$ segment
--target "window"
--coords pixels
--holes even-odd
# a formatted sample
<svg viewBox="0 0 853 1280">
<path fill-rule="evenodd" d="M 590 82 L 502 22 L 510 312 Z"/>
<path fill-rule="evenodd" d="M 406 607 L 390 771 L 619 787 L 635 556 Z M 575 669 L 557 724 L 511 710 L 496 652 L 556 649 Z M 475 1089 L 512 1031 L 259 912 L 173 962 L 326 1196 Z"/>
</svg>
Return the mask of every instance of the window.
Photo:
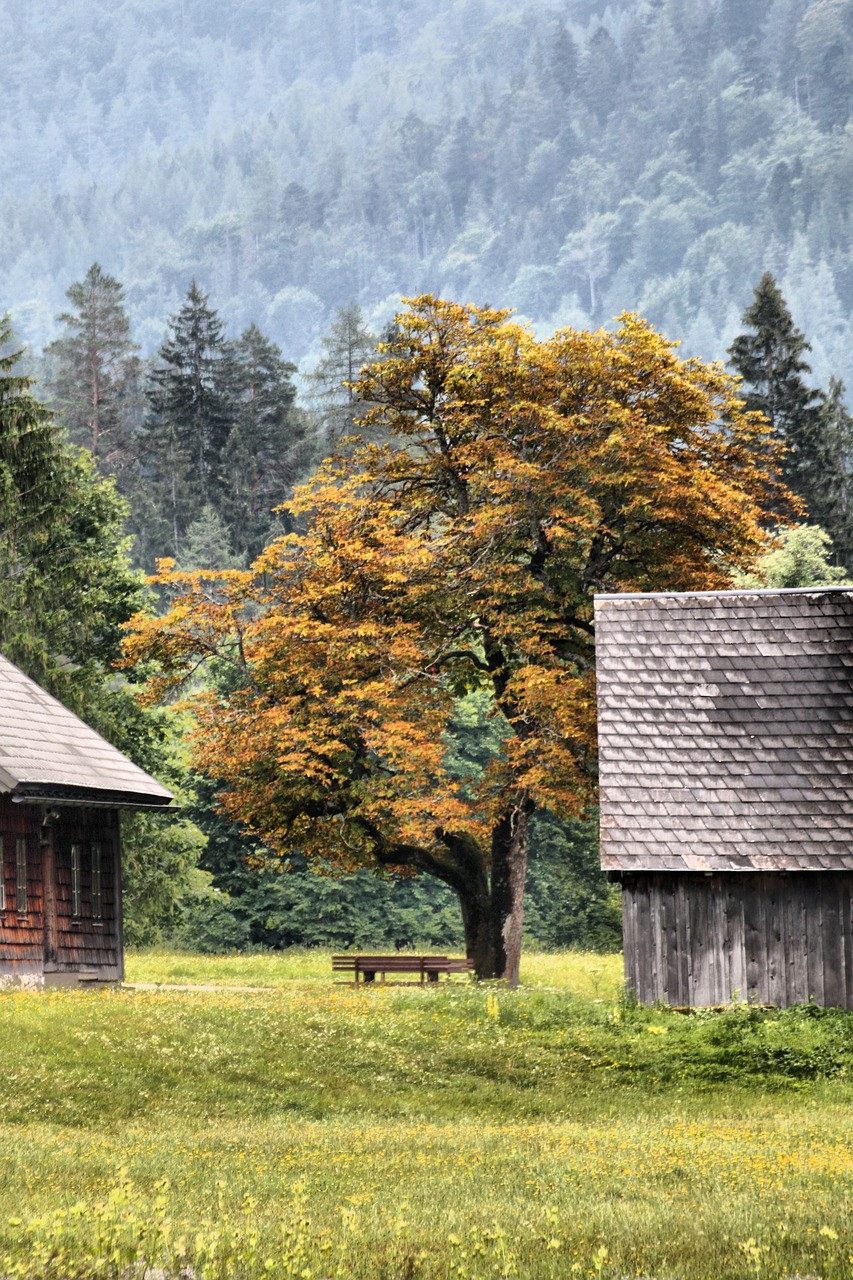
<svg viewBox="0 0 853 1280">
<path fill-rule="evenodd" d="M 71 897 L 72 915 L 75 919 L 81 916 L 81 845 L 72 843 L 71 850 Z"/>
<path fill-rule="evenodd" d="M 0 912 L 6 911 L 5 873 L 5 859 L 4 838 L 0 834 Z"/>
<path fill-rule="evenodd" d="M 18 838 L 16 842 L 16 909 L 19 915 L 27 914 L 27 843 L 25 838 Z"/>
<path fill-rule="evenodd" d="M 91 844 L 92 870 L 91 894 L 92 898 L 92 916 L 94 920 L 101 920 L 103 916 L 102 889 L 102 872 L 101 849 L 100 843 Z"/>
</svg>

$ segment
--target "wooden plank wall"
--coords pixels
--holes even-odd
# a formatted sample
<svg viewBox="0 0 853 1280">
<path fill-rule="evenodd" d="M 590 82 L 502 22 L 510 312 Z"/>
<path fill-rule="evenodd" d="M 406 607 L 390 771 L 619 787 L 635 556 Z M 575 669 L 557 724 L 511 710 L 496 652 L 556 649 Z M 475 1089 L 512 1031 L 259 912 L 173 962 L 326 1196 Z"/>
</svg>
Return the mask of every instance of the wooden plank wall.
<svg viewBox="0 0 853 1280">
<path fill-rule="evenodd" d="M 625 875 L 622 887 L 626 981 L 643 1003 L 661 1001 L 678 1006 L 724 1005 L 734 997 L 784 1007 L 813 999 L 819 1004 L 853 1008 L 853 872 L 804 872 L 682 873 L 654 872 Z"/>
<path fill-rule="evenodd" d="M 3 847 L 2 874 L 4 879 L 6 909 L 0 913 L 0 976 L 21 977 L 39 976 L 43 970 L 43 907 L 40 836 L 41 810 L 27 806 L 17 805 L 4 797 L 0 801 L 0 835 Z M 27 841 L 27 912 L 18 914 L 16 899 L 16 850 L 19 837 Z"/>
<path fill-rule="evenodd" d="M 119 896 L 117 877 L 119 829 L 117 811 L 104 809 L 67 808 L 62 811 L 55 825 L 57 924 L 57 971 L 82 970 L 96 973 L 102 978 L 118 980 L 121 976 L 121 959 L 118 924 Z M 93 917 L 91 843 L 99 843 L 101 847 L 102 913 L 100 920 Z M 72 909 L 72 846 L 75 842 L 81 846 L 81 907 L 79 916 L 75 918 Z"/>
<path fill-rule="evenodd" d="M 0 913 L 0 978 L 41 977 L 47 972 L 72 974 L 78 972 L 105 980 L 120 980 L 123 975 L 120 925 L 119 842 L 118 814 L 115 810 L 71 808 L 55 809 L 49 829 L 41 824 L 44 814 L 41 806 L 12 803 L 7 797 L 0 797 L 0 835 L 3 845 L 2 873 L 5 881 L 6 909 Z M 48 840 L 52 840 L 55 873 L 56 953 L 45 962 L 45 936 L 43 866 L 50 867 Z M 16 842 L 21 836 L 27 840 L 27 913 L 19 914 L 16 909 Z M 100 843 L 102 851 L 102 919 L 93 918 L 91 843 Z M 81 843 L 81 910 L 78 918 L 73 915 L 71 897 L 71 844 Z"/>
</svg>

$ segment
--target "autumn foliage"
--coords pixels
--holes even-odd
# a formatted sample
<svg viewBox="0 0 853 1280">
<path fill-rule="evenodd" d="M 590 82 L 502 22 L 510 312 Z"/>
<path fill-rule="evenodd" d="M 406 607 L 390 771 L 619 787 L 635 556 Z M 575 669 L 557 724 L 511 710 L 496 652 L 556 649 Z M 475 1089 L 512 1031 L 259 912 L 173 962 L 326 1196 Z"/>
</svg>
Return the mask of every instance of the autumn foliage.
<svg viewBox="0 0 853 1280">
<path fill-rule="evenodd" d="M 678 359 L 671 345 L 637 317 L 625 316 L 617 333 L 563 331 L 541 342 L 503 313 L 423 297 L 411 302 L 356 391 L 370 407 L 364 423 L 385 445 L 352 442 L 288 503 L 296 532 L 273 542 L 247 572 L 177 573 L 166 563 L 156 578 L 173 596 L 163 617 L 136 617 L 127 642 L 128 661 L 153 660 L 152 698 L 182 683 L 208 658 L 227 664 L 234 675 L 193 698 L 198 724 L 194 745 L 198 766 L 225 782 L 224 804 L 240 822 L 282 851 L 294 845 L 341 866 L 378 864 L 436 874 L 459 893 L 469 950 L 479 973 L 517 979 L 529 814 L 539 805 L 564 815 L 578 813 L 593 799 L 595 772 L 593 592 L 724 588 L 765 544 L 764 511 L 779 505 L 774 448 L 762 419 L 742 412 L 735 386 L 719 367 Z M 445 771 L 446 731 L 460 694 L 485 687 L 505 728 L 502 751 L 475 785 L 462 786 Z"/>
</svg>

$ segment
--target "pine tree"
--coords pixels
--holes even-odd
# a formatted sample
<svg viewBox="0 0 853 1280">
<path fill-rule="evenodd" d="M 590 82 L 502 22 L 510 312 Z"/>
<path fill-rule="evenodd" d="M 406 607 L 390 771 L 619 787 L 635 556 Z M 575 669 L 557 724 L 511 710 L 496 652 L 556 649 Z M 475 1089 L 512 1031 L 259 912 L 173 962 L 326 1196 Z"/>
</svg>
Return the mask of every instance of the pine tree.
<svg viewBox="0 0 853 1280">
<path fill-rule="evenodd" d="M 182 544 L 179 568 L 183 570 L 216 570 L 245 567 L 245 557 L 234 553 L 230 530 L 220 515 L 208 504 L 203 508 L 199 517 L 188 526 Z"/>
<path fill-rule="evenodd" d="M 788 449 L 783 461 L 782 476 L 787 485 L 805 501 L 810 510 L 819 508 L 825 481 L 826 453 L 822 436 L 821 409 L 823 398 L 820 392 L 808 386 L 803 377 L 812 371 L 802 355 L 811 349 L 803 334 L 795 325 L 773 276 L 766 271 L 755 290 L 754 300 L 743 316 L 743 323 L 753 331 L 737 336 L 728 351 L 731 366 L 743 379 L 743 392 L 747 408 L 763 413 Z"/>
<path fill-rule="evenodd" d="M 263 335 L 253 323 L 232 346 L 230 356 L 230 384 L 234 402 L 232 427 L 221 456 L 224 488 L 223 511 L 231 531 L 233 545 L 252 559 L 261 551 L 269 535 L 273 508 L 284 502 L 299 472 L 304 468 L 307 454 L 304 416 L 295 407 L 295 389 L 292 379 L 297 367 L 283 359 L 281 349 Z"/>
<path fill-rule="evenodd" d="M 131 339 L 122 286 L 95 262 L 82 281 L 72 284 L 65 295 L 74 309 L 57 317 L 65 333 L 45 349 L 52 368 L 48 384 L 50 403 L 73 442 L 89 449 L 101 470 L 122 479 L 133 458 L 133 433 L 140 411 L 138 346 Z"/>
<path fill-rule="evenodd" d="M 378 340 L 365 324 L 360 307 L 354 302 L 345 307 L 339 308 L 328 334 L 321 339 L 323 355 L 308 379 L 321 412 L 325 429 L 326 444 L 332 446 L 341 437 L 354 433 L 357 416 L 369 406 L 358 403 L 354 389 L 362 368 L 375 356 Z"/>
<path fill-rule="evenodd" d="M 843 381 L 832 377 L 820 411 L 822 448 L 825 461 L 822 484 L 813 502 L 812 513 L 814 520 L 825 529 L 831 537 L 838 563 L 853 571 L 853 487 L 851 483 L 851 465 L 853 461 L 853 417 L 845 405 Z"/>
<path fill-rule="evenodd" d="M 208 503 L 218 510 L 222 504 L 223 488 L 221 469 L 222 452 L 232 424 L 234 407 L 230 384 L 231 366 L 221 320 L 193 279 L 183 308 L 168 322 L 171 333 L 160 347 L 148 394 L 152 414 L 146 432 L 146 461 L 153 483 L 153 501 L 159 524 L 150 548 L 156 553 L 179 556 L 182 534 Z"/>
</svg>

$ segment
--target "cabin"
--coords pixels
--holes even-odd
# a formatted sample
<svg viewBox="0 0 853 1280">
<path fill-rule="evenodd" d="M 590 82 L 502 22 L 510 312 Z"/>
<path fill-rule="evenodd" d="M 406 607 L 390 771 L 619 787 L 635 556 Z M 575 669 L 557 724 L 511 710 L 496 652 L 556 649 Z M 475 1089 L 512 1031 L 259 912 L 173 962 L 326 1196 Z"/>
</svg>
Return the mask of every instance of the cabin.
<svg viewBox="0 0 853 1280">
<path fill-rule="evenodd" d="M 0 984 L 55 985 L 122 981 L 124 973 L 121 908 L 121 856 L 119 814 L 121 809 L 165 809 L 172 802 L 172 794 L 0 655 L 0 971 Z"/>
<path fill-rule="evenodd" d="M 621 883 L 626 983 L 642 1002 L 662 1001 L 674 1006 L 716 1006 L 738 999 L 781 1007 L 806 1002 L 853 1008 L 853 589 L 840 588 L 669 594 L 598 595 L 595 602 L 600 760 L 602 866 Z"/>
</svg>

